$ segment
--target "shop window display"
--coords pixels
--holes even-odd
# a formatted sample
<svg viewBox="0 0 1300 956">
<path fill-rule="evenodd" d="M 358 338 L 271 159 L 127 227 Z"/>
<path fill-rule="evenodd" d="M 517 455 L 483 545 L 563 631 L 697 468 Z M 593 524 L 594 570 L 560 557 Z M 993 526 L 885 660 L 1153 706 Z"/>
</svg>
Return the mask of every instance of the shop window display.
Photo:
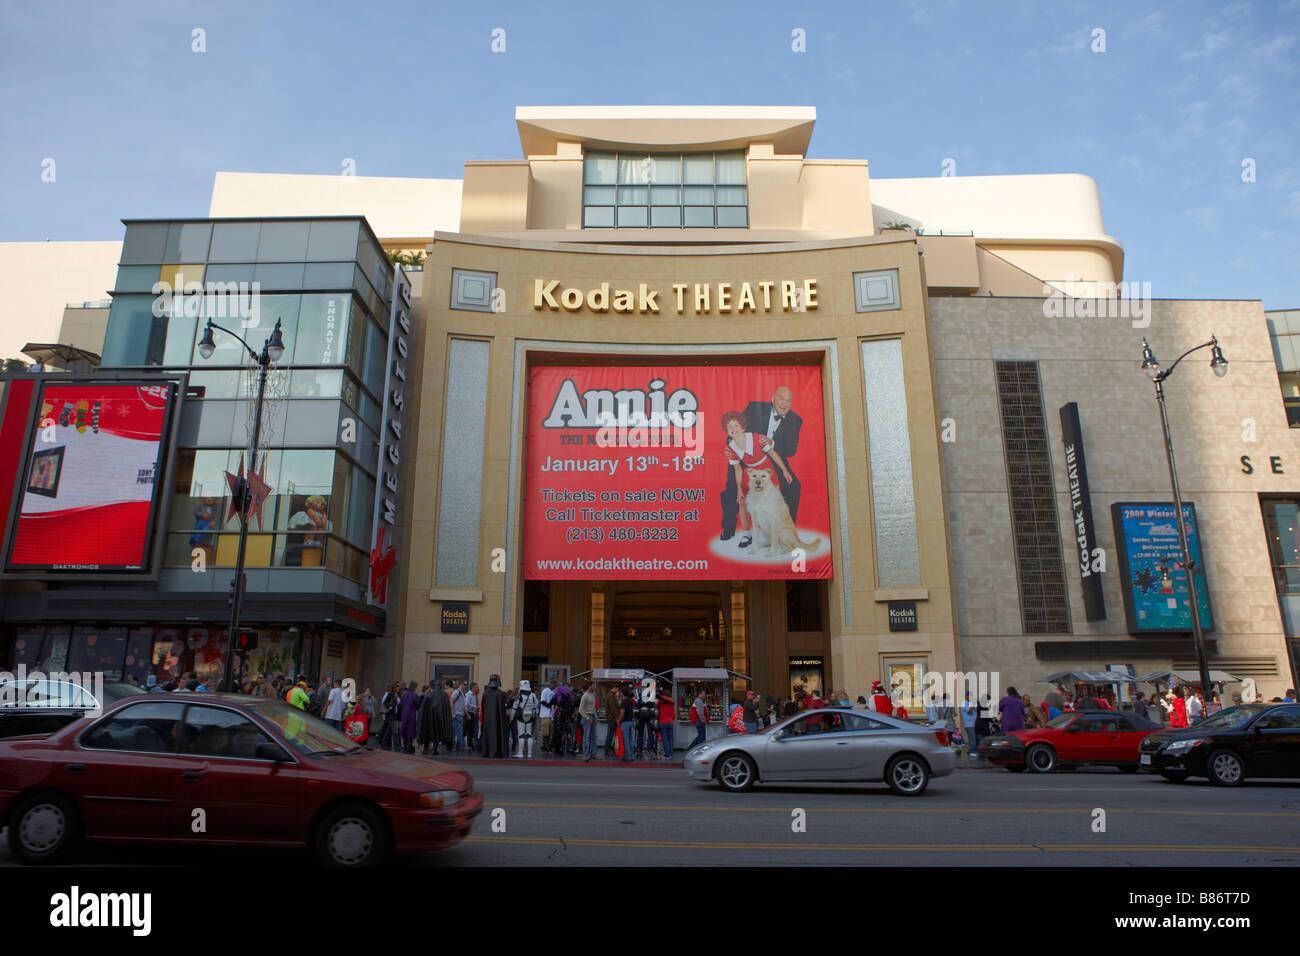
<svg viewBox="0 0 1300 956">
<path fill-rule="evenodd" d="M 74 627 L 68 657 L 68 671 L 83 674 L 102 673 L 105 680 L 114 681 L 123 679 L 123 670 L 128 634 L 125 625 L 105 628 Z"/>
</svg>

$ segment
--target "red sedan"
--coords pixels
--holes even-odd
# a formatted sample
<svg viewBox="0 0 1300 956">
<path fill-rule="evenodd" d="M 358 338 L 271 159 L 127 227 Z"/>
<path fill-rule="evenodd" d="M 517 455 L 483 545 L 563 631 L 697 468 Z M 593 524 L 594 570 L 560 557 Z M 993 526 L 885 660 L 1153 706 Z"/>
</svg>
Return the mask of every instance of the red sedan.
<svg viewBox="0 0 1300 956">
<path fill-rule="evenodd" d="M 26 863 L 48 863 L 67 857 L 82 840 L 308 846 L 324 865 L 355 867 L 378 864 L 391 852 L 420 852 L 450 847 L 467 836 L 484 800 L 467 773 L 429 759 L 361 748 L 324 722 L 280 701 L 234 695 L 186 694 L 131 696 L 96 718 L 80 719 L 51 735 L 0 740 L 0 827 L 7 826 L 10 849 Z"/>
<path fill-rule="evenodd" d="M 1144 737 L 1161 729 L 1160 725 L 1131 713 L 1104 710 L 1062 713 L 1040 728 L 1015 731 L 990 737 L 980 742 L 979 754 L 993 763 L 1004 765 L 1010 771 L 1022 771 L 1027 767 L 1034 772 L 1047 773 L 1062 765 L 1070 766 L 1104 764 L 1114 765 L 1127 772 L 1136 772 L 1139 768 L 1139 746 Z"/>
</svg>

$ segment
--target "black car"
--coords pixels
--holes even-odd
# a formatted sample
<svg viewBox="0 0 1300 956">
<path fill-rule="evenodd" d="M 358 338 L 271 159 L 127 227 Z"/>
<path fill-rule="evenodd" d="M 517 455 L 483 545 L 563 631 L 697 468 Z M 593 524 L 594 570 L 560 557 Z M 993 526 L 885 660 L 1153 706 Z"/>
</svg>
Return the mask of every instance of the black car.
<svg viewBox="0 0 1300 956">
<path fill-rule="evenodd" d="M 1210 716 L 1191 727 L 1159 732 L 1145 738 L 1140 748 L 1140 765 L 1142 770 L 1161 774 L 1167 780 L 1181 782 L 1191 776 L 1208 777 L 1211 782 L 1223 786 L 1236 786 L 1247 778 L 1262 777 L 1300 778 L 1300 704 L 1284 704 L 1259 702 L 1232 707 Z"/>
<path fill-rule="evenodd" d="M 73 681 L 39 678 L 0 683 L 0 738 L 37 734 L 50 734 L 89 713 L 97 712 L 128 696 L 145 693 L 139 686 L 122 682 L 104 682 L 101 687 Z"/>
</svg>

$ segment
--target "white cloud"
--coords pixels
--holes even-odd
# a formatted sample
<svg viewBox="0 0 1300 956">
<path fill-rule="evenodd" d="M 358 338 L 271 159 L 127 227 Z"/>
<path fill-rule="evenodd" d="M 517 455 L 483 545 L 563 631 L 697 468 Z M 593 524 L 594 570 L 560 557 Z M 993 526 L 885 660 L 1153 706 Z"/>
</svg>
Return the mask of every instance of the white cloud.
<svg viewBox="0 0 1300 956">
<path fill-rule="evenodd" d="M 1233 100 L 1235 104 L 1248 106 L 1254 103 L 1260 91 L 1260 87 L 1255 83 L 1239 74 L 1232 74 L 1225 77 L 1220 84 L 1221 90 Z"/>
<path fill-rule="evenodd" d="M 1159 35 L 1163 35 L 1164 31 L 1158 28 L 1167 18 L 1165 13 L 1156 11 L 1149 14 L 1141 20 L 1125 29 L 1122 34 L 1126 38 L 1132 37 L 1148 32 Z"/>
<path fill-rule="evenodd" d="M 1289 53 L 1298 41 L 1294 35 L 1285 34 L 1276 36 L 1254 48 L 1251 53 L 1250 59 L 1256 63 L 1286 72 L 1292 72 L 1296 64 L 1295 57 Z M 1300 0 L 1296 1 L 1300 6 Z"/>
<path fill-rule="evenodd" d="M 1179 56 L 1180 60 L 1196 59 L 1213 55 L 1230 44 L 1231 38 L 1229 31 L 1207 32 L 1202 35 L 1202 49 L 1185 52 Z"/>
<path fill-rule="evenodd" d="M 1191 207 L 1186 210 L 1186 215 L 1193 220 L 1205 231 L 1212 231 L 1217 230 L 1219 224 L 1220 212 L 1216 206 L 1201 206 L 1199 207 Z"/>
</svg>

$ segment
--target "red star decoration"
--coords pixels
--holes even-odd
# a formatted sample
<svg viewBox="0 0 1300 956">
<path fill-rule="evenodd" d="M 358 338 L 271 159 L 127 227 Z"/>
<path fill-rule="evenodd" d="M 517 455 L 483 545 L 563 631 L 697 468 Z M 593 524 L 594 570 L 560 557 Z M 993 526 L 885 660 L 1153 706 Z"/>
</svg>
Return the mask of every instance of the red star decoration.
<svg viewBox="0 0 1300 956">
<path fill-rule="evenodd" d="M 238 476 L 228 472 L 224 472 L 232 495 L 229 509 L 225 519 L 226 524 L 238 514 L 237 499 L 239 487 L 245 476 L 244 458 L 241 453 Z"/>
<path fill-rule="evenodd" d="M 249 487 L 249 514 L 257 520 L 259 530 L 265 530 L 262 512 L 266 499 L 272 494 L 272 488 L 264 480 L 266 465 L 266 454 L 262 458 L 259 470 L 255 473 L 250 470 L 248 477 Z"/>
<path fill-rule="evenodd" d="M 370 591 L 372 596 L 381 603 L 386 603 L 386 595 L 387 579 L 390 572 L 396 564 L 395 550 L 391 546 L 384 550 L 384 541 L 387 528 L 380 527 L 375 547 L 372 551 L 369 562 L 369 566 L 371 570 L 370 581 Z"/>
<path fill-rule="evenodd" d="M 262 512 L 265 502 L 273 490 L 264 480 L 266 459 L 263 455 L 260 469 L 256 472 L 250 471 L 247 476 L 248 489 L 247 504 L 243 517 L 246 522 L 255 517 L 258 523 L 259 530 L 265 530 Z M 228 522 L 239 513 L 236 500 L 239 485 L 245 478 L 245 467 L 244 458 L 241 452 L 238 474 L 225 473 L 232 497 L 230 505 L 225 521 Z"/>
</svg>

